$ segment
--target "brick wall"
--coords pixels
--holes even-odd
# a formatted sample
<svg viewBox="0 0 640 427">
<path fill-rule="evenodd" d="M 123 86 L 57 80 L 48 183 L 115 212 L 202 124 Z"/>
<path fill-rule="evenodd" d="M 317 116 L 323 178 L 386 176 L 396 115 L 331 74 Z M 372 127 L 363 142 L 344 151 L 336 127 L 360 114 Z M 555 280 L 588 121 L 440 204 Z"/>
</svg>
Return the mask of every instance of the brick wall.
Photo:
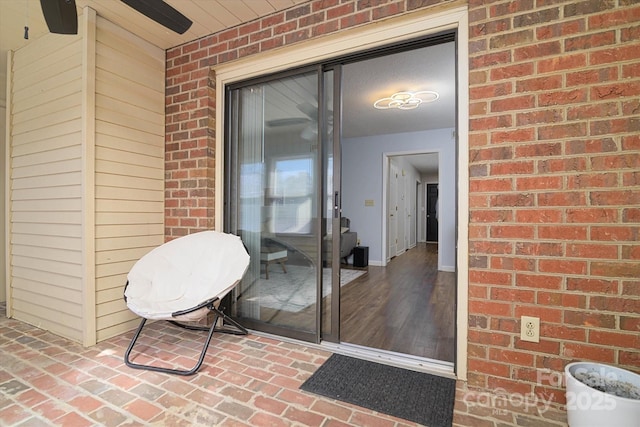
<svg viewBox="0 0 640 427">
<path fill-rule="evenodd" d="M 640 108 L 640 4 L 636 1 L 474 1 L 470 1 L 470 177 L 469 381 L 465 390 L 495 390 L 564 403 L 564 390 L 558 382 L 565 363 L 577 360 L 595 360 L 640 372 Z M 462 424 L 481 422 L 473 415 L 495 418 L 487 426 L 504 420 L 498 407 L 488 411 L 486 405 L 458 406 L 458 418 Z M 520 315 L 541 317 L 541 343 L 522 342 L 519 337 Z M 536 410 L 525 411 L 521 404 L 519 415 L 507 421 L 525 424 L 527 413 L 541 415 Z M 550 420 L 562 420 L 562 415 L 547 413 Z"/>
<path fill-rule="evenodd" d="M 469 383 L 460 383 L 456 407 L 456 425 L 541 425 L 541 416 L 552 426 L 567 419 L 562 411 L 563 389 L 557 382 L 564 365 L 571 360 L 597 360 L 640 371 L 640 142 L 640 7 L 635 0 L 562 1 L 558 0 L 470 1 L 470 89 L 470 172 Z M 166 239 L 213 226 L 215 143 L 215 79 L 209 67 L 232 60 L 441 3 L 434 0 L 317 0 L 167 51 L 166 144 Z M 540 316 L 542 336 L 539 344 L 519 341 L 520 315 Z M 540 404 L 530 408 L 506 397 L 529 396 Z M 553 402 L 546 411 L 541 400 Z"/>
</svg>

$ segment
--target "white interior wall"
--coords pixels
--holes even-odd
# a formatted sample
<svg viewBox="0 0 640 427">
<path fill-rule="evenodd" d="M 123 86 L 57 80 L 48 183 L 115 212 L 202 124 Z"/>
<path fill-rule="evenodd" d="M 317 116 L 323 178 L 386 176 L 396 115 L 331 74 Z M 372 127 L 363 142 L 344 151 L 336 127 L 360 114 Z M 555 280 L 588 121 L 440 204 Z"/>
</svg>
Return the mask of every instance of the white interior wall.
<svg viewBox="0 0 640 427">
<path fill-rule="evenodd" d="M 427 131 L 359 138 L 344 139 L 342 149 L 343 177 L 342 176 L 343 208 L 342 215 L 351 218 L 351 229 L 357 232 L 361 245 L 369 247 L 369 264 L 374 265 L 382 265 L 385 260 L 385 253 L 383 245 L 383 222 L 385 218 L 385 211 L 383 193 L 383 167 L 385 155 L 399 155 L 403 153 L 432 152 L 440 152 L 440 170 L 439 179 L 441 199 L 439 204 L 442 217 L 440 224 L 440 237 L 441 269 L 448 271 L 455 271 L 455 234 L 456 221 L 455 214 L 456 182 L 455 173 L 456 169 L 455 142 L 451 128 Z M 365 206 L 365 200 L 373 200 L 373 206 Z M 452 212 L 445 216 L 444 212 Z"/>
<path fill-rule="evenodd" d="M 422 182 L 426 184 L 427 183 L 438 183 L 438 178 L 439 180 L 438 173 L 434 173 L 436 174 L 423 174 L 421 177 Z"/>
</svg>

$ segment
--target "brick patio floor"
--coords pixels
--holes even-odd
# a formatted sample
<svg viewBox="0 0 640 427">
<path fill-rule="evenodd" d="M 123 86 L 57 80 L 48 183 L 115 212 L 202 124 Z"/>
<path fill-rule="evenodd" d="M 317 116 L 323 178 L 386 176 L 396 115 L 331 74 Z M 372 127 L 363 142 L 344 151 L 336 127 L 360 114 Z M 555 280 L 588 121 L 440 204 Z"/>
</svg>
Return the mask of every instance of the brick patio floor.
<svg viewBox="0 0 640 427">
<path fill-rule="evenodd" d="M 160 426 L 366 426 L 415 426 L 415 424 L 346 403 L 322 397 L 299 390 L 299 386 L 331 355 L 328 351 L 254 335 L 238 336 L 215 334 L 202 367 L 194 376 L 185 377 L 128 368 L 123 361 L 123 355 L 134 332 L 115 337 L 88 348 L 22 322 L 5 318 L 5 306 L 3 302 L 0 306 L 0 426 L 7 426 Z M 136 356 L 135 361 L 161 363 L 169 361 L 189 368 L 194 365 L 204 339 L 203 332 L 186 331 L 164 322 L 156 322 L 147 326 L 134 350 L 147 348 L 144 356 Z"/>
</svg>

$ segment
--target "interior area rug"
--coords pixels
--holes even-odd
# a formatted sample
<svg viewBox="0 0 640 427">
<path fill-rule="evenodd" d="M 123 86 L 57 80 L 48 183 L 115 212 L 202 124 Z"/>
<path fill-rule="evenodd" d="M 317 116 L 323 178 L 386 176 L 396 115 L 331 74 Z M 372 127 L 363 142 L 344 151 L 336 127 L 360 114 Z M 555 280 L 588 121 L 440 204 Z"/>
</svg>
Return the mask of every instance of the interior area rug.
<svg viewBox="0 0 640 427">
<path fill-rule="evenodd" d="M 299 388 L 309 392 L 349 403 L 431 427 L 448 427 L 452 425 L 456 385 L 455 380 L 336 354 L 334 354 Z"/>
<path fill-rule="evenodd" d="M 269 279 L 262 277 L 252 284 L 250 290 L 244 293 L 245 300 L 258 302 L 263 307 L 291 312 L 300 312 L 315 302 L 316 298 L 316 285 L 315 269 L 304 266 L 286 265 L 286 274 L 279 265 L 273 265 L 270 270 Z M 353 270 L 341 268 L 340 286 L 344 286 L 367 272 L 363 270 Z M 331 269 L 323 267 L 323 297 L 329 294 L 331 287 Z"/>
</svg>

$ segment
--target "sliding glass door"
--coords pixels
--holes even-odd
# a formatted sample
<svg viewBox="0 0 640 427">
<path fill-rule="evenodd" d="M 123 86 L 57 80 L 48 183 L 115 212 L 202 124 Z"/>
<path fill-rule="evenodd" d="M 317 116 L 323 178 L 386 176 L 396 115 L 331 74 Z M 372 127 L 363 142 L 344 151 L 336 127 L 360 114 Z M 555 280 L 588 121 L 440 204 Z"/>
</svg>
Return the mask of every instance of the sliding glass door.
<svg viewBox="0 0 640 427">
<path fill-rule="evenodd" d="M 225 87 L 225 196 L 224 230 L 241 236 L 251 256 L 251 266 L 226 307 L 250 329 L 316 342 L 327 341 L 449 362 L 454 360 L 457 216 L 440 219 L 441 235 L 436 246 L 418 243 L 415 227 L 419 211 L 408 203 L 417 183 L 437 182 L 441 189 L 447 187 L 438 203 L 448 212 L 456 212 L 456 76 L 455 33 L 449 33 L 333 60 L 317 65 L 240 82 Z M 421 108 L 375 109 L 378 97 L 425 93 L 435 88 L 441 91 L 434 105 L 421 99 Z M 387 254 L 395 255 L 393 263 L 387 259 Z M 429 161 L 436 152 L 438 162 Z"/>
<path fill-rule="evenodd" d="M 321 243 L 322 176 L 321 139 L 319 135 L 320 115 L 318 109 L 320 94 L 319 69 L 314 67 L 307 70 L 241 84 L 228 90 L 227 151 L 227 165 L 226 230 L 240 235 L 248 250 L 251 258 L 249 269 L 237 290 L 234 300 L 233 312 L 248 327 L 300 339 L 319 342 L 320 317 L 318 304 L 322 280 Z"/>
</svg>

